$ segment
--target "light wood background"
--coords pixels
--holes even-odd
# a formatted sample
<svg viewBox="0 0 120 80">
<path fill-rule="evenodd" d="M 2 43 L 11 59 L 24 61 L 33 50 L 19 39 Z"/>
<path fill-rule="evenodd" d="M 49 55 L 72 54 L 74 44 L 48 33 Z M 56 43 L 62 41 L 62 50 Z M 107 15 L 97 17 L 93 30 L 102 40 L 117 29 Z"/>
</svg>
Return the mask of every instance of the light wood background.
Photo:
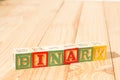
<svg viewBox="0 0 120 80">
<path fill-rule="evenodd" d="M 3 0 L 5 1 L 0 1 L 0 80 L 120 80 L 120 45 L 120 2 L 98 2 L 75 0 Z M 56 45 L 61 45 L 74 43 L 87 42 L 103 42 L 107 44 L 108 45 L 108 49 L 107 58 L 105 61 L 97 61 L 78 63 L 73 64 L 69 65 L 58 66 L 42 68 L 31 69 L 19 70 L 15 70 L 14 65 L 13 54 L 12 50 L 14 49 L 12 48 L 21 48 L 41 46 Z"/>
</svg>

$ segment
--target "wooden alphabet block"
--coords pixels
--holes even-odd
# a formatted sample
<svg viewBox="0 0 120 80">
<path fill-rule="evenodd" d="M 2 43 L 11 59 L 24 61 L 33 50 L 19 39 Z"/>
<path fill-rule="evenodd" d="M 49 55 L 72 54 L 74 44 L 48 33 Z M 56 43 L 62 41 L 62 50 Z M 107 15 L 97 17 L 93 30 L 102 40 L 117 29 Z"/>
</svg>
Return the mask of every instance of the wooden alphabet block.
<svg viewBox="0 0 120 80">
<path fill-rule="evenodd" d="M 106 59 L 107 47 L 106 45 L 98 43 L 92 43 L 93 49 L 93 59 L 94 61 L 99 60 L 105 60 Z"/>
<path fill-rule="evenodd" d="M 64 51 L 59 47 L 51 47 L 47 50 L 49 50 L 48 53 L 48 65 L 51 66 L 63 65 L 63 57 Z"/>
<path fill-rule="evenodd" d="M 15 55 L 16 63 L 15 67 L 16 65 L 16 69 L 25 69 L 33 67 L 32 66 L 32 53 L 29 52 L 25 49 L 21 49 L 17 50 L 17 51 Z"/>
<path fill-rule="evenodd" d="M 33 68 L 44 67 L 48 66 L 48 52 L 33 52 L 32 55 L 32 66 Z"/>
<path fill-rule="evenodd" d="M 89 48 L 79 48 L 79 53 L 78 51 L 79 58 L 79 62 L 92 61 L 92 56 L 93 48 L 91 47 L 87 47 Z"/>
<path fill-rule="evenodd" d="M 94 46 L 93 49 L 93 59 L 94 61 L 99 60 L 105 60 L 106 59 L 106 55 L 107 51 L 106 50 L 106 46 Z"/>
<path fill-rule="evenodd" d="M 81 43 L 82 44 L 77 44 L 78 48 L 79 48 L 78 51 L 78 56 L 79 62 L 81 62 L 92 61 L 92 57 L 93 49 L 89 44 Z"/>
<path fill-rule="evenodd" d="M 48 62 L 49 67 L 50 66 L 61 65 L 63 64 L 63 54 L 64 54 L 63 50 L 60 50 L 56 51 L 51 51 L 47 52 L 49 53 Z"/>
<path fill-rule="evenodd" d="M 48 51 L 44 49 L 41 47 L 34 47 L 36 48 L 32 48 L 32 66 L 33 68 L 44 67 L 48 66 Z"/>
<path fill-rule="evenodd" d="M 70 46 L 67 46 L 67 48 L 66 48 L 66 46 L 65 46 L 65 50 L 64 50 L 64 64 L 76 63 L 75 62 L 78 62 L 78 48 L 75 47 L 74 45 L 71 46 L 71 45 Z M 67 49 L 68 48 L 68 49 Z"/>
</svg>

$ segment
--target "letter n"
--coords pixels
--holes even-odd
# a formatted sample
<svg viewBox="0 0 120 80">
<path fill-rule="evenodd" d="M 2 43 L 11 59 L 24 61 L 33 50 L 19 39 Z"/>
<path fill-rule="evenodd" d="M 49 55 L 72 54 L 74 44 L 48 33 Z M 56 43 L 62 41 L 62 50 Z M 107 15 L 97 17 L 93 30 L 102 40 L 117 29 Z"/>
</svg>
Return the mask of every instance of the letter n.
<svg viewBox="0 0 120 80">
<path fill-rule="evenodd" d="M 48 65 L 51 66 L 62 65 L 63 63 L 63 54 L 64 54 L 63 50 L 58 50 L 54 51 L 49 51 L 48 54 L 49 52 L 48 56 L 49 54 L 48 59 Z"/>
</svg>

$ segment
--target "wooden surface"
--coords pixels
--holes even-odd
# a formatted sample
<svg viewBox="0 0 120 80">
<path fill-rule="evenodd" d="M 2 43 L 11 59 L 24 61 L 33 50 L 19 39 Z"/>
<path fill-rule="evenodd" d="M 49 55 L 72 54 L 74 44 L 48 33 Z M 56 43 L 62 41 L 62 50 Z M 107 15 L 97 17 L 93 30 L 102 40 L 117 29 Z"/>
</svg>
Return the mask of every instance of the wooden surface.
<svg viewBox="0 0 120 80">
<path fill-rule="evenodd" d="M 7 0 L 3 1 L 0 1 L 0 62 L 0 80 L 120 80 L 120 61 L 119 63 L 120 57 L 120 47 L 119 49 L 120 41 L 120 2 L 88 2 L 77 0 Z M 104 61 L 97 61 L 78 63 L 73 64 L 69 65 L 58 66 L 42 68 L 31 69 L 21 70 L 15 70 L 14 66 L 13 51 L 12 53 L 13 48 L 21 48 L 41 46 L 56 45 L 61 45 L 74 43 L 87 42 L 95 42 L 102 42 L 106 43 L 108 47 L 107 54 L 107 59 Z"/>
</svg>

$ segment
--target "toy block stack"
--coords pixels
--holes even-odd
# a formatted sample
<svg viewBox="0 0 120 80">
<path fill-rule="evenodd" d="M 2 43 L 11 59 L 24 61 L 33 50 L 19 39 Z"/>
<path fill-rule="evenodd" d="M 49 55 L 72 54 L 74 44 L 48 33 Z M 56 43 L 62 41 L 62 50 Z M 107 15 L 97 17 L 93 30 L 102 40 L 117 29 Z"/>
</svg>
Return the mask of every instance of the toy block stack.
<svg viewBox="0 0 120 80">
<path fill-rule="evenodd" d="M 93 61 L 100 60 L 104 60 L 106 59 L 107 47 L 105 44 L 95 43 L 78 43 L 80 44 L 75 44 L 60 46 L 49 46 L 43 47 L 27 48 L 19 48 L 14 50 L 14 57 L 15 63 L 15 67 L 17 70 L 21 69 L 36 68 L 52 66 L 67 65 L 71 64 L 72 63 L 82 62 Z"/>
</svg>

